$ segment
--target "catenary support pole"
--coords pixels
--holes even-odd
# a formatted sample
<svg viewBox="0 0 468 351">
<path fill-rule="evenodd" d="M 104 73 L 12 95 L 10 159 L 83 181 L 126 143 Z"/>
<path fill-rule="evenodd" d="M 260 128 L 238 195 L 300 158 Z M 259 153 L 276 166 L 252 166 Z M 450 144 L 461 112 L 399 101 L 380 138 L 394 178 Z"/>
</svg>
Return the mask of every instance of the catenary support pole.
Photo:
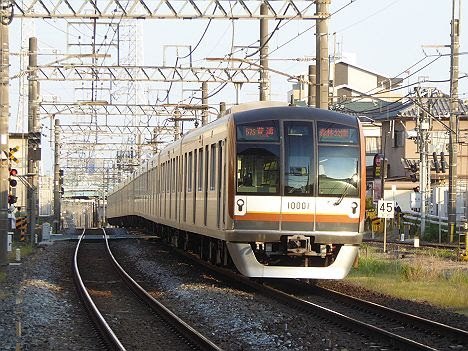
<svg viewBox="0 0 468 351">
<path fill-rule="evenodd" d="M 54 168 L 54 232 L 59 234 L 61 223 L 61 196 L 60 173 L 60 167 L 59 163 L 60 157 L 60 120 L 57 118 L 54 125 Z"/>
<path fill-rule="evenodd" d="M 28 241 L 34 243 L 35 235 L 35 231 L 38 215 L 38 152 L 39 148 L 38 131 L 38 110 L 37 112 L 38 92 L 37 65 L 37 37 L 29 37 L 29 63 L 28 70 L 29 74 L 28 78 L 29 82 L 28 97 L 28 148 L 27 157 L 29 186 L 27 192 Z"/>
<path fill-rule="evenodd" d="M 316 0 L 316 14 L 322 17 L 317 20 L 316 31 L 316 79 L 317 83 L 316 92 L 316 108 L 328 109 L 329 89 L 329 68 L 328 45 L 328 20 L 329 14 L 328 10 L 331 0 Z"/>
<path fill-rule="evenodd" d="M 202 104 L 204 108 L 202 112 L 202 126 L 204 126 L 208 124 L 208 84 L 207 82 L 203 82 L 202 85 Z"/>
<path fill-rule="evenodd" d="M 224 102 L 220 102 L 219 107 L 219 111 L 218 118 L 219 118 L 223 117 L 226 111 L 226 103 Z"/>
<path fill-rule="evenodd" d="M 456 15 L 457 1 L 453 0 L 451 31 L 451 71 L 450 80 L 451 84 L 450 91 L 450 108 L 451 112 L 450 116 L 449 151 L 449 178 L 448 201 L 448 225 L 450 242 L 453 242 L 456 232 L 456 202 L 457 180 L 457 160 L 458 150 L 457 137 L 458 103 L 458 90 L 459 68 L 459 33 L 460 19 Z M 461 4 L 459 0 L 458 5 L 459 11 Z"/>
<path fill-rule="evenodd" d="M 262 18 L 260 21 L 260 64 L 262 67 L 260 70 L 260 101 L 270 101 L 270 87 L 268 65 L 268 61 L 269 49 L 267 40 L 269 36 L 268 29 L 268 19 Z M 268 15 L 268 5 L 262 2 L 260 9 L 260 15 Z"/>
<path fill-rule="evenodd" d="M 308 89 L 308 106 L 315 107 L 316 101 L 316 66 L 314 65 L 309 65 L 308 70 L 308 82 L 309 80 Z"/>
<path fill-rule="evenodd" d="M 8 263 L 7 258 L 8 234 L 8 191 L 9 187 L 8 178 L 9 173 L 8 166 L 8 159 L 7 155 L 9 151 L 8 146 L 9 101 L 9 40 L 8 35 L 9 33 L 8 26 L 0 23 L 0 84 L 0 152 L 1 156 L 0 161 L 0 265 L 4 265 Z"/>
</svg>

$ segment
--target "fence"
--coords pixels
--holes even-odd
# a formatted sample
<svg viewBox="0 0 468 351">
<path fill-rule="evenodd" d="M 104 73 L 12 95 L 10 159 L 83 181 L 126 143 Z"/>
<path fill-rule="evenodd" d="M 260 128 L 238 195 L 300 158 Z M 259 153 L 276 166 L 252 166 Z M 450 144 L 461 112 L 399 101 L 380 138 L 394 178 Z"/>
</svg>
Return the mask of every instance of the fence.
<svg viewBox="0 0 468 351">
<path fill-rule="evenodd" d="M 442 233 L 448 233 L 448 218 L 429 214 L 426 214 L 425 222 L 436 225 L 438 228 L 438 242 L 441 243 L 442 241 Z M 421 223 L 421 215 L 419 212 L 410 211 L 403 213 L 403 225 L 407 225 L 412 226 L 417 225 L 420 229 Z M 457 232 L 465 232 L 464 225 L 467 219 L 463 218 L 457 222 Z M 426 233 L 421 233 L 422 237 Z M 456 240 L 458 238 L 453 238 Z"/>
</svg>

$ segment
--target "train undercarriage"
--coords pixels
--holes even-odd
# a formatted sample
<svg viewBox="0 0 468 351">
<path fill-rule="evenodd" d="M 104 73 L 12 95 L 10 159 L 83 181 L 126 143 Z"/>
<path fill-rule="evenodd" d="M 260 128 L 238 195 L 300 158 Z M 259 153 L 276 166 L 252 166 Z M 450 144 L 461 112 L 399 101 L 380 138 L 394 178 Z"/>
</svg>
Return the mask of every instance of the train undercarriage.
<svg viewBox="0 0 468 351">
<path fill-rule="evenodd" d="M 244 275 L 255 277 L 301 278 L 308 279 L 341 279 L 347 274 L 357 254 L 358 245 L 339 245 L 314 243 L 313 237 L 301 235 L 283 236 L 279 242 L 263 242 L 235 243 L 181 230 L 164 225 L 136 216 L 128 216 L 122 218 L 110 220 L 110 224 L 131 228 L 137 228 L 145 230 L 148 234 L 155 234 L 170 244 L 182 250 L 191 252 L 197 255 L 202 259 L 216 265 L 235 268 Z"/>
</svg>

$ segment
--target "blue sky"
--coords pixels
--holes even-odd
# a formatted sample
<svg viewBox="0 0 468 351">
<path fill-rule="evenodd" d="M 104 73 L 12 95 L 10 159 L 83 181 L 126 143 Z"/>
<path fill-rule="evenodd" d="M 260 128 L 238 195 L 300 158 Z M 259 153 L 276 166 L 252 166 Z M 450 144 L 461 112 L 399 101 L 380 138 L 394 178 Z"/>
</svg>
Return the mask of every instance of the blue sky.
<svg viewBox="0 0 468 351">
<path fill-rule="evenodd" d="M 332 0 L 331 13 L 343 8 L 330 18 L 329 33 L 335 33 L 339 49 L 344 53 L 355 54 L 357 65 L 390 77 L 397 76 L 422 59 L 420 64 L 408 70 L 410 75 L 435 58 L 425 58 L 422 45 L 450 44 L 451 1 L 447 0 L 353 0 Z M 159 20 L 142 20 L 142 46 L 145 65 L 163 65 L 163 45 L 196 45 L 209 22 L 205 20 L 179 21 Z M 287 58 L 298 58 L 315 55 L 315 29 L 311 30 L 295 39 L 298 34 L 313 25 L 314 21 L 293 21 L 282 23 L 280 29 L 276 31 L 270 42 L 271 59 L 270 66 L 293 75 L 306 74 L 308 63 L 281 60 Z M 232 46 L 258 45 L 259 25 L 254 21 L 239 21 L 215 20 L 210 23 L 206 34 L 197 50 L 193 52 L 194 66 L 207 66 L 206 57 L 222 57 L 229 53 Z M 35 33 L 38 38 L 40 53 L 51 53 L 55 49 L 65 52 L 66 48 L 66 22 L 62 20 L 36 20 Z M 449 80 L 450 59 L 446 56 L 438 59 L 420 72 L 410 77 L 410 82 L 417 82 L 423 75 L 433 80 Z M 45 83 L 41 85 L 43 95 L 58 95 L 62 101 L 71 101 L 76 97 L 65 83 Z M 292 84 L 284 77 L 272 74 L 271 87 L 273 100 L 284 100 Z M 10 43 L 12 52 L 18 52 L 20 39 L 20 20 L 16 18 L 10 28 Z M 240 92 L 240 102 L 258 100 L 258 85 L 244 85 Z M 208 102 L 217 105 L 220 101 L 235 102 L 235 88 L 228 86 Z M 12 118 L 10 124 L 14 129 L 17 108 L 18 94 L 17 80 L 13 80 L 10 91 L 11 111 Z M 198 89 L 196 84 L 174 84 L 171 93 L 171 102 L 177 102 L 182 96 L 187 97 L 190 93 L 181 94 L 183 89 Z M 464 43 L 468 43 L 468 25 L 463 22 L 466 17 L 462 14 L 460 52 L 468 51 Z M 44 142 L 44 161 L 43 172 L 48 173 L 52 166 L 50 149 Z M 460 80 L 460 98 L 468 99 L 468 78 Z M 468 75 L 468 63 L 465 55 L 460 57 L 460 75 Z M 11 60 L 10 76 L 19 72 L 18 59 L 14 56 Z M 176 55 L 174 50 L 169 50 L 166 64 L 174 64 Z M 39 64 L 53 61 L 55 57 L 40 55 Z M 448 83 L 435 84 L 445 92 L 449 92 Z M 437 49 L 424 49 L 427 55 L 438 55 Z M 329 53 L 333 54 L 333 36 L 330 36 Z M 209 84 L 210 92 L 217 90 L 218 84 Z M 449 48 L 443 48 L 438 51 L 443 54 L 450 54 Z M 270 21 L 270 32 L 276 25 L 277 21 Z M 167 88 L 169 84 L 159 84 L 159 88 Z M 235 55 L 243 58 L 246 52 Z M 289 40 L 288 44 L 276 50 Z M 180 55 L 184 55 L 186 51 L 181 50 Z"/>
</svg>

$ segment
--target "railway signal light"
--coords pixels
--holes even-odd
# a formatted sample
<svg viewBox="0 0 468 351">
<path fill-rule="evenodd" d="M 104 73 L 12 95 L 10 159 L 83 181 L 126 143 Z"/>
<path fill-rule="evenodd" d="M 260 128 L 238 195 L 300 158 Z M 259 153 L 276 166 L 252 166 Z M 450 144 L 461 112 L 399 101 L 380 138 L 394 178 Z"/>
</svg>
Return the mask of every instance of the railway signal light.
<svg viewBox="0 0 468 351">
<path fill-rule="evenodd" d="M 18 171 L 16 169 L 12 168 L 10 168 L 9 171 L 9 184 L 11 188 L 13 188 L 17 186 L 17 180 L 12 177 L 16 177 L 18 175 Z"/>
<path fill-rule="evenodd" d="M 15 204 L 17 201 L 17 197 L 15 195 L 9 194 L 8 197 L 8 204 L 11 205 Z"/>
<path fill-rule="evenodd" d="M 409 161 L 409 165 L 411 173 L 410 176 L 410 178 L 412 182 L 416 182 L 418 179 L 417 172 L 418 174 L 419 169 L 419 165 L 414 160 L 413 162 Z"/>
<path fill-rule="evenodd" d="M 440 162 L 441 172 L 444 173 L 446 172 L 446 163 L 444 155 L 444 152 L 441 152 L 440 155 Z"/>
<path fill-rule="evenodd" d="M 17 202 L 16 192 L 17 180 L 13 177 L 17 177 L 18 173 L 18 171 L 14 168 L 9 168 L 9 185 L 8 204 L 12 205 Z"/>
<path fill-rule="evenodd" d="M 440 173 L 440 167 L 439 162 L 437 158 L 437 154 L 434 150 L 433 154 L 433 158 L 434 166 L 436 173 Z"/>
</svg>

